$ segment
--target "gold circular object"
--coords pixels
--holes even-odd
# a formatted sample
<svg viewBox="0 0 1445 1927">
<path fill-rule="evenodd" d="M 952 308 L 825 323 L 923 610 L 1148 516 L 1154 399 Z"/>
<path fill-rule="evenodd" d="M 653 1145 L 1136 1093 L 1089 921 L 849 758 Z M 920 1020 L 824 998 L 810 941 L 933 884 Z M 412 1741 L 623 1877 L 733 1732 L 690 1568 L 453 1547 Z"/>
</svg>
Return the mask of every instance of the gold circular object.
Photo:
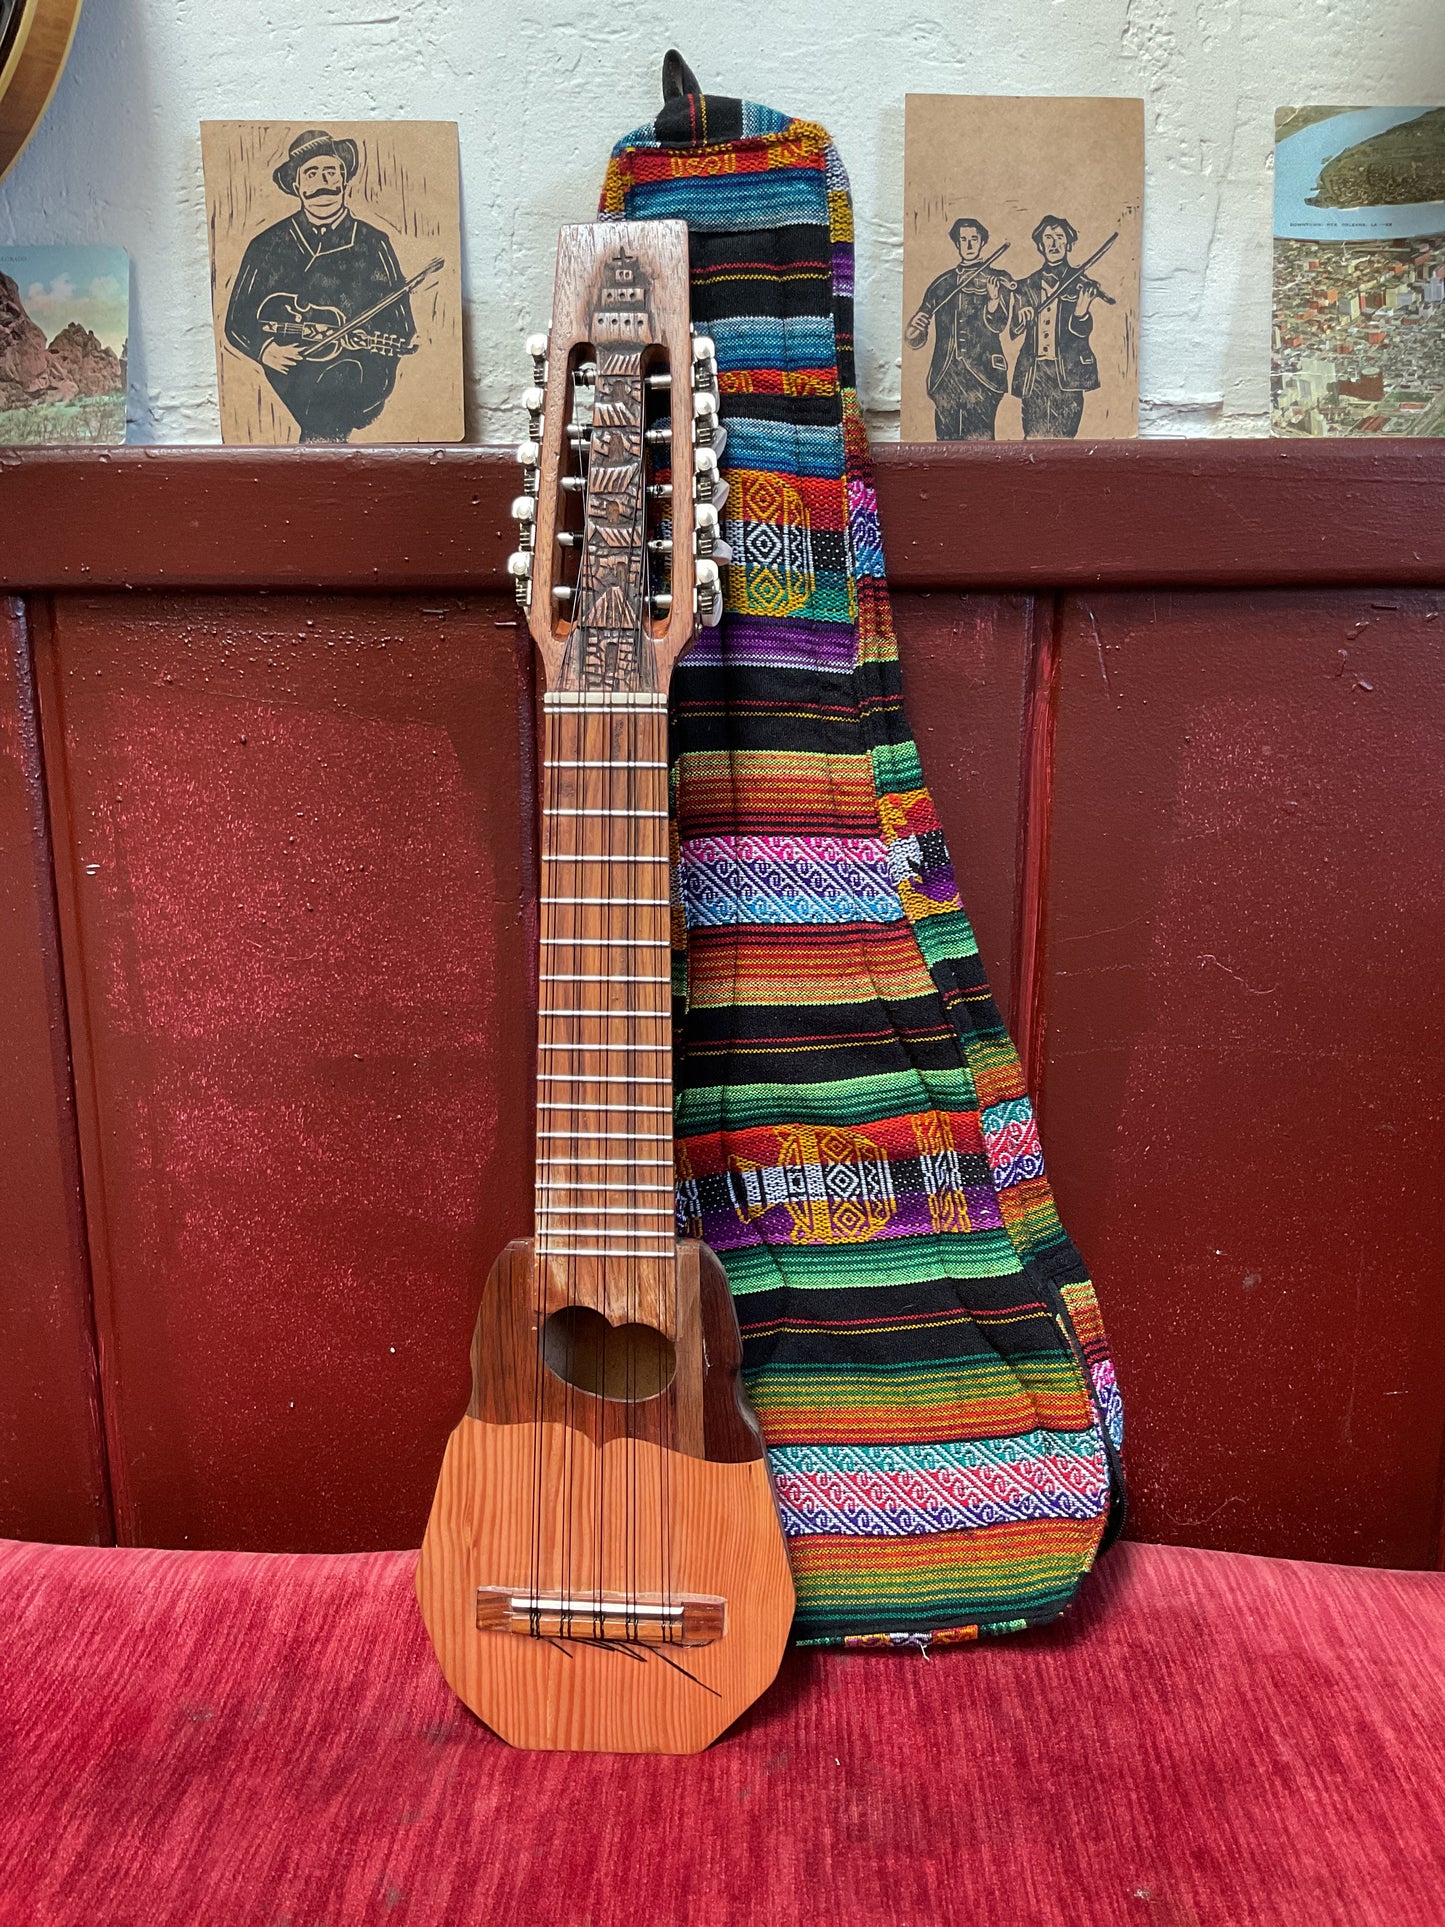
<svg viewBox="0 0 1445 1927">
<path fill-rule="evenodd" d="M 40 121 L 59 80 L 74 34 L 82 0 L 0 0 L 0 180 L 4 177 Z"/>
</svg>

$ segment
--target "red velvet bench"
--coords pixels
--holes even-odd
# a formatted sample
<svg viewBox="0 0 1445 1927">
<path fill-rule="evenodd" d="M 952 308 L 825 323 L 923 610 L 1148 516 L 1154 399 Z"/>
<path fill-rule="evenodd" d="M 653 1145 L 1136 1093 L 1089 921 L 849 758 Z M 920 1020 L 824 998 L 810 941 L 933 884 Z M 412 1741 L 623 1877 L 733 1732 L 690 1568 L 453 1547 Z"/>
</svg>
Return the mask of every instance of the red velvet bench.
<svg viewBox="0 0 1445 1927">
<path fill-rule="evenodd" d="M 453 1700 L 435 1669 L 412 1598 L 413 1553 L 307 1556 L 75 1548 L 1 1542 L 0 1920 L 9 1923 L 350 1927 L 355 1923 L 664 1923 L 977 1922 L 992 1927 L 1282 1927 L 1407 1927 L 1445 1922 L 1445 1575 L 1343 1568 L 1125 1543 L 1104 1562 L 1072 1618 L 1044 1632 L 937 1655 L 792 1653 L 774 1690 L 708 1753 L 689 1760 L 525 1754 L 507 1749 Z"/>
</svg>

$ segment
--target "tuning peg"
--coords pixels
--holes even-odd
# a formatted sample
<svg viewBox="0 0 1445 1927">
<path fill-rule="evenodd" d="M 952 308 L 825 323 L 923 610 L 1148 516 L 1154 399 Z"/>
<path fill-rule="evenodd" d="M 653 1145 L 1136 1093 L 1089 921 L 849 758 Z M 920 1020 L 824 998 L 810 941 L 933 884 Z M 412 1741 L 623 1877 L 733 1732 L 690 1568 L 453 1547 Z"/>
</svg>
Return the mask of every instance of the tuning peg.
<svg viewBox="0 0 1445 1927">
<path fill-rule="evenodd" d="M 650 374 L 646 378 L 646 386 L 652 390 L 669 390 L 672 385 L 672 375 L 664 370 Z"/>
<path fill-rule="evenodd" d="M 707 558 L 699 558 L 695 565 L 695 601 L 697 613 L 704 626 L 716 626 L 722 616 L 722 600 L 719 569 L 716 562 Z"/>
<path fill-rule="evenodd" d="M 540 414 L 545 404 L 545 389 L 539 385 L 532 385 L 525 389 L 522 396 L 522 404 L 525 410 L 531 415 Z"/>
<path fill-rule="evenodd" d="M 707 500 L 696 504 L 694 512 L 695 525 L 700 530 L 709 530 L 716 531 L 719 519 L 715 505 Z"/>
<path fill-rule="evenodd" d="M 525 469 L 535 468 L 539 459 L 539 448 L 536 442 L 529 438 L 518 444 L 516 451 L 516 460 Z"/>
<path fill-rule="evenodd" d="M 549 348 L 549 335 L 546 331 L 529 334 L 525 343 L 525 351 L 534 360 L 546 361 Z"/>
<path fill-rule="evenodd" d="M 533 558 L 529 550 L 520 550 L 508 556 L 507 569 L 514 582 L 517 603 L 524 608 L 529 606 L 531 597 L 531 575 Z"/>
<path fill-rule="evenodd" d="M 574 591 L 571 585 L 557 584 L 553 586 L 552 594 L 555 600 L 563 604 L 569 603 L 573 599 Z"/>
<path fill-rule="evenodd" d="M 523 524 L 534 523 L 536 511 L 536 502 L 534 497 L 525 494 L 512 499 L 511 512 L 513 519 Z"/>
<path fill-rule="evenodd" d="M 698 390 L 693 397 L 693 415 L 700 423 L 704 418 L 714 421 L 718 412 L 717 397 L 707 390 Z"/>
<path fill-rule="evenodd" d="M 694 363 L 716 363 L 716 348 L 713 339 L 705 334 L 694 332 L 692 343 L 692 352 Z"/>
</svg>

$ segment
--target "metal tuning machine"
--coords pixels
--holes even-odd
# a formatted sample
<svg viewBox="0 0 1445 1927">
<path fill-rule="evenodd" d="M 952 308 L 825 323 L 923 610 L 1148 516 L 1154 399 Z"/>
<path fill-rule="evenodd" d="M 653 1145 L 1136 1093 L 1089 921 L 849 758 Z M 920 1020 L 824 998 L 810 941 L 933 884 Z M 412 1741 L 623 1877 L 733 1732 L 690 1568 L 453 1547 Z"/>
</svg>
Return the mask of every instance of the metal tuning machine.
<svg viewBox="0 0 1445 1927">
<path fill-rule="evenodd" d="M 528 336 L 525 349 L 532 362 L 532 381 L 521 397 L 528 416 L 528 437 L 518 445 L 516 455 L 522 470 L 522 493 L 512 500 L 512 513 L 519 527 L 519 547 L 508 557 L 507 568 L 514 581 L 517 600 L 523 609 L 530 605 L 543 412 L 545 401 L 549 337 L 545 332 Z"/>
<path fill-rule="evenodd" d="M 719 509 L 727 491 L 719 476 L 718 461 L 727 437 L 719 419 L 719 387 L 715 345 L 711 338 L 694 327 L 692 333 L 692 426 L 694 481 L 695 604 L 697 617 L 704 626 L 715 626 L 721 619 L 723 604 L 720 565 L 730 559 L 730 550 L 720 538 Z"/>
</svg>

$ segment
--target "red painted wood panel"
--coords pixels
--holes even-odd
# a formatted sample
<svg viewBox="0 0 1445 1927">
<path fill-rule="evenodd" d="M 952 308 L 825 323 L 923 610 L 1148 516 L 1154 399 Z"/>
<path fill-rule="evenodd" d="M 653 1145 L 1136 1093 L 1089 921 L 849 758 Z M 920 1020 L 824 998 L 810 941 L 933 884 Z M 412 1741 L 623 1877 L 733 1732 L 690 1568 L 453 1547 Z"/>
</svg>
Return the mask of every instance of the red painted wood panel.
<svg viewBox="0 0 1445 1927">
<path fill-rule="evenodd" d="M 972 922 L 993 992 L 1007 1023 L 1011 1020 L 1017 963 L 1020 839 L 1024 750 L 1024 718 L 1029 686 L 1034 603 L 1023 596 L 904 595 L 893 598 L 906 710 L 957 873 L 962 901 Z"/>
<path fill-rule="evenodd" d="M 0 1092 L 0 1456 L 0 1536 L 102 1545 L 113 1538 L 104 1461 L 68 1050 L 44 795 L 44 775 L 29 639 L 20 605 L 0 600 Z"/>
<path fill-rule="evenodd" d="M 430 599 L 114 597 L 61 598 L 42 664 L 69 989 L 85 1129 L 82 1140 L 120 1538 L 131 1543 L 325 1550 L 418 1543 L 447 1431 L 466 1401 L 468 1340 L 482 1279 L 495 1252 L 530 1225 L 530 947 L 523 881 L 531 832 L 522 810 L 530 667 L 507 603 Z"/>
<path fill-rule="evenodd" d="M 1109 443 L 876 445 L 873 458 L 890 581 L 897 589 L 1036 590 L 1099 585 L 1436 584 L 1445 579 L 1445 522 L 1437 512 L 1445 482 L 1445 441 L 1427 438 L 1383 444 L 1370 440 L 1162 440 Z M 510 450 L 495 448 L 163 448 L 105 450 L 0 450 L 0 586 L 16 588 L 301 588 L 477 591 L 505 587 L 505 557 L 516 539 L 508 510 L 518 482 Z"/>
<path fill-rule="evenodd" d="M 1141 1538 L 1342 1562 L 1420 1567 L 1436 1561 L 1445 1414 L 1445 1296 L 1439 1287 L 1445 1172 L 1441 959 L 1445 952 L 1445 615 L 1435 594 L 1379 592 L 1107 596 L 1070 599 L 1063 612 L 1044 955 L 1044 1136 L 1063 1214 L 1093 1267 L 1116 1350 L 1129 1421 L 1134 1534 Z"/>
</svg>

